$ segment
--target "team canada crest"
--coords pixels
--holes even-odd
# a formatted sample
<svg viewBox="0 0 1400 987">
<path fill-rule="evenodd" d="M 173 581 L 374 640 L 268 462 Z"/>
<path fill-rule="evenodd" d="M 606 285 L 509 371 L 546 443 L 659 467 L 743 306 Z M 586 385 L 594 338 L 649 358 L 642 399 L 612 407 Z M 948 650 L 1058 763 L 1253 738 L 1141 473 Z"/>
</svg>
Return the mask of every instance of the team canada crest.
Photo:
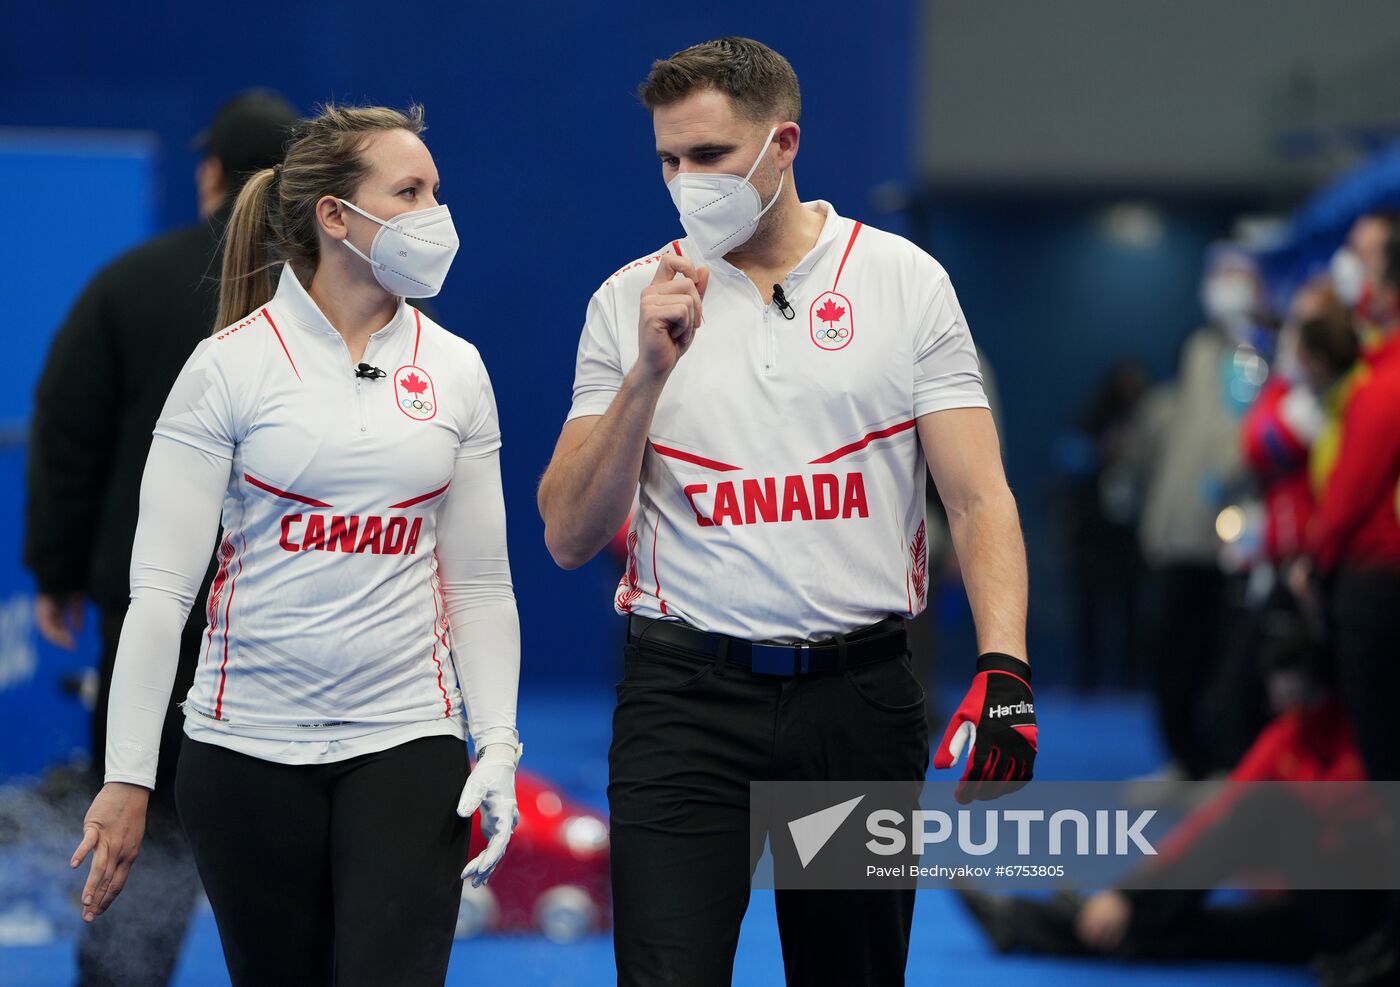
<svg viewBox="0 0 1400 987">
<path fill-rule="evenodd" d="M 400 410 L 410 418 L 420 421 L 427 421 L 435 416 L 437 403 L 434 386 L 428 373 L 421 368 L 413 365 L 407 365 L 398 369 L 394 376 L 394 398 Z"/>
<path fill-rule="evenodd" d="M 826 291 L 812 303 L 809 313 L 811 339 L 818 347 L 830 351 L 840 350 L 849 345 L 853 338 L 854 331 L 853 316 L 849 299 L 835 291 Z"/>
</svg>

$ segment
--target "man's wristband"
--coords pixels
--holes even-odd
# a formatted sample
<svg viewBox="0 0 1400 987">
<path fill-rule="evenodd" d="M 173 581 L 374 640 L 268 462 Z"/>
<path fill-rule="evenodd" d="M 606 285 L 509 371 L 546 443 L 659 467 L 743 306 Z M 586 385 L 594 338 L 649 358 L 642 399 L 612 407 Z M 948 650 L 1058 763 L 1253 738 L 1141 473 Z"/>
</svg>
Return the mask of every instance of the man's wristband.
<svg viewBox="0 0 1400 987">
<path fill-rule="evenodd" d="M 982 655 L 978 658 L 976 669 L 978 673 L 990 671 L 1005 672 L 1018 676 L 1029 685 L 1031 681 L 1031 670 L 1029 664 L 1024 661 L 1003 653 L 990 652 Z"/>
</svg>

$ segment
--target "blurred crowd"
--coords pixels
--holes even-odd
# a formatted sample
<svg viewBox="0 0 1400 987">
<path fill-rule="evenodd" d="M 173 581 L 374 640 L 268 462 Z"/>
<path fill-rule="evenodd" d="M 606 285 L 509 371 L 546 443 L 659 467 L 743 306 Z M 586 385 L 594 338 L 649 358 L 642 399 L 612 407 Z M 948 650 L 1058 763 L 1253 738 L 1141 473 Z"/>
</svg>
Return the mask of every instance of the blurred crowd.
<svg viewBox="0 0 1400 987">
<path fill-rule="evenodd" d="M 1212 246 L 1205 263 L 1200 296 L 1207 321 L 1184 340 L 1175 377 L 1155 387 L 1134 363 L 1114 368 L 1059 457 L 1068 477 L 1063 505 L 1068 547 L 1078 590 L 1080 686 L 1146 685 L 1153 693 L 1172 775 L 1196 780 L 1231 770 L 1274 716 L 1306 697 L 1340 704 L 1374 777 L 1393 776 L 1400 747 L 1387 716 L 1370 708 L 1392 682 L 1377 672 L 1400 647 L 1400 624 L 1386 619 L 1400 604 L 1400 214 L 1378 213 L 1360 216 L 1326 269 L 1294 289 L 1280 313 L 1270 305 L 1271 293 L 1251 252 L 1231 243 Z"/>
<path fill-rule="evenodd" d="M 1391 708 L 1400 692 L 1400 214 L 1376 212 L 1359 217 L 1328 265 L 1290 292 L 1279 306 L 1252 252 L 1230 243 L 1213 246 L 1205 260 L 1200 296 L 1207 321 L 1184 340 L 1174 378 L 1154 388 L 1140 366 L 1115 367 L 1057 456 L 1064 477 L 1063 520 L 1079 601 L 1080 687 L 1146 686 L 1154 698 L 1168 766 L 1155 781 L 1157 794 L 1212 777 L 1237 782 L 1351 782 L 1400 780 L 1400 721 Z M 1313 961 L 1324 984 L 1395 983 L 1400 908 L 1395 892 L 1297 892 L 1212 908 L 1205 892 L 1137 891 L 1125 887 L 1044 902 L 968 893 L 965 900 L 999 947 L 1054 953 Z M 1251 813 L 1247 805 L 1206 805 L 1182 826 L 1173 851 L 1154 867 L 1181 866 L 1218 830 L 1260 841 L 1284 814 L 1311 813 L 1303 799 Z M 1376 868 L 1395 868 L 1393 833 L 1375 859 Z"/>
</svg>

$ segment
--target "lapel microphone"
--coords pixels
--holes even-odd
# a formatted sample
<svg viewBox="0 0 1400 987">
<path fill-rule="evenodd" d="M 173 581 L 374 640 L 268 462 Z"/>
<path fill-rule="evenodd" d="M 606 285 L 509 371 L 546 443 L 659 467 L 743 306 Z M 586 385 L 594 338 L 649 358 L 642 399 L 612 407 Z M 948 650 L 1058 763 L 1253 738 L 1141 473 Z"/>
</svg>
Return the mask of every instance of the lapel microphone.
<svg viewBox="0 0 1400 987">
<path fill-rule="evenodd" d="M 378 368 L 362 362 L 358 366 L 354 371 L 354 376 L 358 378 L 374 380 L 383 378 L 387 376 L 386 372 Z"/>
<path fill-rule="evenodd" d="M 781 285 L 779 284 L 774 284 L 772 297 L 773 303 L 777 305 L 784 318 L 792 321 L 795 317 L 795 312 L 786 297 Z"/>
</svg>

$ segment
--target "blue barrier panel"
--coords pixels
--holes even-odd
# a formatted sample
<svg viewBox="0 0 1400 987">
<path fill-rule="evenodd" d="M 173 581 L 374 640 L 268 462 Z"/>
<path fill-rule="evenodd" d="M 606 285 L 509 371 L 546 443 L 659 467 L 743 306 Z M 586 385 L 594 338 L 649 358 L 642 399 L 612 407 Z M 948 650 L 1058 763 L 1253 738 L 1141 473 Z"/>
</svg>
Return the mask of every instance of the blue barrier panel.
<svg viewBox="0 0 1400 987">
<path fill-rule="evenodd" d="M 81 754 L 88 749 L 88 713 L 67 687 L 95 664 L 98 647 L 92 612 L 74 653 L 54 648 L 39 640 L 33 621 L 33 582 L 20 565 L 24 515 L 25 432 L 37 379 L 54 334 L 75 298 L 94 274 L 125 249 L 149 237 L 154 229 L 156 140 L 140 133 L 0 130 L 0 214 L 23 224 L 23 234 L 0 237 L 0 267 L 7 290 L 6 309 L 11 318 L 7 338 L 9 384 L 0 393 L 0 515 L 10 522 L 0 526 L 0 778 L 39 773 L 46 765 Z"/>
<path fill-rule="evenodd" d="M 89 748 L 88 713 L 72 689 L 93 666 L 99 649 L 95 609 L 90 606 L 75 651 L 69 652 L 46 643 L 38 636 L 33 619 L 34 591 L 32 578 L 19 566 L 23 518 L 25 450 L 21 443 L 0 447 L 0 517 L 15 519 L 14 523 L 0 525 L 0 782 L 16 775 L 36 775 L 52 763 L 85 755 Z"/>
</svg>

